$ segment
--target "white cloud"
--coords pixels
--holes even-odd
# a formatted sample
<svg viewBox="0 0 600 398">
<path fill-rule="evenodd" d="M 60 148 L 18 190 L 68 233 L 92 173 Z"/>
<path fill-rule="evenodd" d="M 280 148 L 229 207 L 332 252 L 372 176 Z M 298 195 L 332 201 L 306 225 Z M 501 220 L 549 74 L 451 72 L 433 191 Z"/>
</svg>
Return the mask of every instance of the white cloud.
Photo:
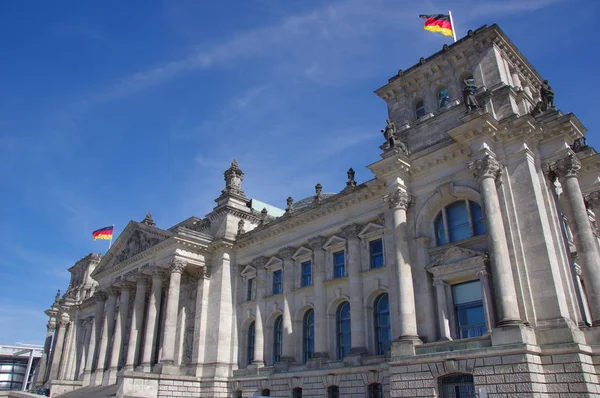
<svg viewBox="0 0 600 398">
<path fill-rule="evenodd" d="M 507 1 L 502 1 L 484 2 L 476 3 L 469 13 L 471 17 L 497 16 L 501 16 L 536 11 L 563 1 L 564 0 L 509 0 Z"/>
</svg>

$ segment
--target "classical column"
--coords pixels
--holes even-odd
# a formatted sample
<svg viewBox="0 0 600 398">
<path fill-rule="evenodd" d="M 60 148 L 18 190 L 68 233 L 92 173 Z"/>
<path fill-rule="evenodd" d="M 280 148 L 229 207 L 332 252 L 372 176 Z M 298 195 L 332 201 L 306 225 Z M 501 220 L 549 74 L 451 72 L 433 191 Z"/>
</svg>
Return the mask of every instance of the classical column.
<svg viewBox="0 0 600 398">
<path fill-rule="evenodd" d="M 445 341 L 452 340 L 451 335 L 449 318 L 448 309 L 448 305 L 446 295 L 446 282 L 441 279 L 436 278 L 433 283 L 436 289 L 437 309 L 440 340 Z"/>
<path fill-rule="evenodd" d="M 86 369 L 87 358 L 88 348 L 90 344 L 93 335 L 93 331 L 94 325 L 93 317 L 89 317 L 83 320 L 83 324 L 85 328 L 85 334 L 82 342 L 80 351 L 81 351 L 80 359 L 78 362 L 75 375 L 75 380 L 82 380 L 84 370 Z"/>
<path fill-rule="evenodd" d="M 104 307 L 107 297 L 104 292 L 98 292 L 93 296 L 96 302 L 95 313 L 90 326 L 90 335 L 88 343 L 84 368 L 82 379 L 84 387 L 90 384 L 90 376 L 96 352 L 96 347 L 101 330 L 102 317 L 104 312 Z"/>
<path fill-rule="evenodd" d="M 399 309 L 400 311 L 400 331 L 399 340 L 415 341 L 419 339 L 417 331 L 416 310 L 415 304 L 412 271 L 410 263 L 409 250 L 407 239 L 407 217 L 406 213 L 411 199 L 405 190 L 398 188 L 388 195 L 386 199 L 392 212 L 392 218 L 395 246 L 395 264 L 396 270 L 395 275 L 397 280 Z"/>
<path fill-rule="evenodd" d="M 123 340 L 126 329 L 126 323 L 128 318 L 130 294 L 132 286 L 132 284 L 128 282 L 121 282 L 119 283 L 121 290 L 118 312 L 115 322 L 113 337 L 112 347 L 109 362 L 107 377 L 104 384 L 109 385 L 115 384 L 116 380 L 116 374 L 118 369 Z"/>
<path fill-rule="evenodd" d="M 264 298 L 266 294 L 267 290 L 266 282 L 267 274 L 265 267 L 265 265 L 268 259 L 262 256 L 253 259 L 252 264 L 256 269 L 257 276 L 256 279 L 257 286 L 256 287 L 256 291 L 255 326 L 254 360 L 253 364 L 260 366 L 264 365 L 264 331 L 263 318 L 265 310 L 265 302 Z"/>
<path fill-rule="evenodd" d="M 283 324 L 282 351 L 281 362 L 295 362 L 295 344 L 293 332 L 293 323 L 291 311 L 294 304 L 293 302 L 294 298 L 292 292 L 294 288 L 294 262 L 292 257 L 296 250 L 294 247 L 286 247 L 279 251 L 279 255 L 283 261 L 283 292 L 284 296 L 283 303 Z"/>
<path fill-rule="evenodd" d="M 479 276 L 482 293 L 482 299 L 484 310 L 484 315 L 486 323 L 486 327 L 489 332 L 496 326 L 495 323 L 494 308 L 492 300 L 491 289 L 489 278 L 489 274 L 486 270 L 482 269 L 477 272 L 478 278 Z"/>
<path fill-rule="evenodd" d="M 193 349 L 192 358 L 192 367 L 195 368 L 195 377 L 203 377 L 203 366 L 205 361 L 208 321 L 208 311 L 210 279 L 210 274 L 207 270 L 207 267 L 203 267 L 198 270 L 196 301 L 194 327 Z"/>
<path fill-rule="evenodd" d="M 102 326 L 102 330 L 98 350 L 98 360 L 96 368 L 96 379 L 95 384 L 97 385 L 102 383 L 103 372 L 106 368 L 106 360 L 107 358 L 110 339 L 113 333 L 117 298 L 118 290 L 115 288 L 109 288 L 107 291 L 108 296 L 105 314 Z"/>
<path fill-rule="evenodd" d="M 35 384 L 42 384 L 47 380 L 48 361 L 53 338 L 55 332 L 56 326 L 56 317 L 50 316 L 47 325 L 47 332 L 46 336 L 42 355 L 40 359 L 40 365 L 38 373 L 38 379 L 39 381 Z"/>
<path fill-rule="evenodd" d="M 151 274 L 152 278 L 152 284 L 151 293 L 148 306 L 144 339 L 142 363 L 139 370 L 145 372 L 149 372 L 153 364 L 154 352 L 153 352 L 156 345 L 156 340 L 158 333 L 158 315 L 160 311 L 162 295 L 162 291 L 164 275 L 164 271 L 159 268 L 153 269 Z"/>
<path fill-rule="evenodd" d="M 146 276 L 138 276 L 136 283 L 136 291 L 134 305 L 134 312 L 132 316 L 131 323 L 128 348 L 127 352 L 125 368 L 127 370 L 133 370 L 140 350 L 138 343 L 140 339 L 145 306 L 145 299 L 147 284 Z"/>
<path fill-rule="evenodd" d="M 573 228 L 573 233 L 575 242 L 577 249 L 577 263 L 581 266 L 589 305 L 592 319 L 592 326 L 600 326 L 600 271 L 598 271 L 599 261 L 598 247 L 594 236 L 577 176 L 581 168 L 581 163 L 575 154 L 571 153 L 568 156 L 554 163 L 552 168 L 560 180 L 564 193 L 566 197 Z"/>
<path fill-rule="evenodd" d="M 180 291 L 181 275 L 186 265 L 185 261 L 174 259 L 171 263 L 169 284 L 165 317 L 163 347 L 162 356 L 160 362 L 164 364 L 170 365 L 174 364 L 175 354 L 175 345 L 179 304 L 179 295 Z"/>
<path fill-rule="evenodd" d="M 367 353 L 365 332 L 364 327 L 363 294 L 361 271 L 360 241 L 358 237 L 361 227 L 357 224 L 351 224 L 341 228 L 347 240 L 348 249 L 346 262 L 348 267 L 350 290 L 351 333 L 351 349 L 348 355 L 363 355 Z"/>
<path fill-rule="evenodd" d="M 66 329 L 69 323 L 69 318 L 68 314 L 64 313 L 60 317 L 57 327 L 56 339 L 56 343 L 54 347 L 54 352 L 50 370 L 50 375 L 49 380 L 53 380 L 58 379 L 61 362 L 63 358 L 63 352 L 65 336 Z"/>
<path fill-rule="evenodd" d="M 329 358 L 327 346 L 327 325 L 326 321 L 327 313 L 327 300 L 325 287 L 324 283 L 325 279 L 325 252 L 323 246 L 327 240 L 322 236 L 316 236 L 308 240 L 310 248 L 313 250 L 313 281 L 315 298 L 314 305 L 314 329 L 315 333 L 314 352 L 313 358 L 321 358 L 325 359 Z"/>
<path fill-rule="evenodd" d="M 496 181 L 502 173 L 502 166 L 487 152 L 482 158 L 470 162 L 469 166 L 480 185 L 480 189 L 485 211 L 485 219 L 491 255 L 491 267 L 497 306 L 499 313 L 499 326 L 518 324 L 522 323 L 516 297 L 516 293 L 502 215 L 496 185 Z"/>
</svg>

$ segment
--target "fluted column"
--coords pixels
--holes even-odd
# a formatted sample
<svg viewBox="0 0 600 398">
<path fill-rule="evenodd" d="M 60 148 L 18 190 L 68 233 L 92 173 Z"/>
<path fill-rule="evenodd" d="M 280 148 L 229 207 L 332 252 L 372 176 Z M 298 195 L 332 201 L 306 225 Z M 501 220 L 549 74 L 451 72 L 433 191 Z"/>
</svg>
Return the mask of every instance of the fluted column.
<svg viewBox="0 0 600 398">
<path fill-rule="evenodd" d="M 56 327 L 56 318 L 50 315 L 47 325 L 47 332 L 46 336 L 42 355 L 40 359 L 40 367 L 38 373 L 38 381 L 36 384 L 43 384 L 47 379 L 48 363 L 52 342 Z M 40 381 L 43 383 L 38 382 Z"/>
<path fill-rule="evenodd" d="M 111 352 L 109 360 L 108 372 L 103 384 L 108 385 L 116 384 L 116 374 L 118 370 L 120 355 L 122 351 L 122 345 L 126 328 L 126 324 L 128 316 L 130 293 L 132 287 L 131 283 L 125 282 L 121 282 L 120 285 L 121 289 L 118 312 L 115 322 Z"/>
<path fill-rule="evenodd" d="M 397 280 L 399 309 L 400 311 L 400 333 L 399 340 L 419 340 L 417 330 L 416 312 L 412 271 L 410 263 L 409 250 L 407 239 L 407 216 L 406 212 L 410 202 L 410 197 L 405 190 L 398 188 L 386 197 L 389 207 L 392 212 L 392 218 L 395 247 L 395 264 L 396 270 L 395 275 Z"/>
<path fill-rule="evenodd" d="M 145 306 L 145 299 L 147 284 L 146 276 L 138 276 L 136 283 L 136 290 L 134 306 L 134 312 L 132 316 L 130 330 L 128 347 L 125 366 L 125 370 L 133 370 L 140 351 L 139 345 Z"/>
<path fill-rule="evenodd" d="M 581 168 L 581 163 L 575 154 L 571 153 L 566 157 L 555 162 L 552 168 L 560 180 L 572 220 L 574 238 L 577 249 L 577 262 L 581 267 L 591 314 L 593 327 L 600 325 L 600 272 L 598 268 L 600 264 L 598 248 L 589 219 L 588 214 L 577 177 Z"/>
<path fill-rule="evenodd" d="M 293 302 L 294 298 L 292 292 L 294 288 L 294 262 L 292 257 L 296 250 L 294 247 L 287 247 L 279 251 L 279 255 L 283 261 L 283 293 L 284 297 L 283 302 L 283 324 L 282 351 L 281 362 L 295 362 L 295 344 L 293 332 L 293 323 L 291 311 L 294 304 Z"/>
<path fill-rule="evenodd" d="M 487 330 L 490 331 L 496 326 L 495 321 L 494 308 L 492 300 L 491 289 L 489 278 L 489 273 L 484 269 L 477 271 L 478 278 L 479 276 L 482 293 L 482 301 L 484 309 L 484 315 L 486 323 Z"/>
<path fill-rule="evenodd" d="M 143 350 L 143 358 L 140 370 L 144 372 L 149 372 L 153 364 L 154 352 L 158 330 L 158 315 L 160 311 L 162 295 L 163 280 L 164 276 L 164 272 L 161 268 L 156 268 L 151 271 L 152 281 L 152 285 L 150 298 L 148 306 L 148 311 L 146 321 Z"/>
<path fill-rule="evenodd" d="M 266 294 L 267 290 L 266 282 L 267 274 L 265 267 L 264 267 L 268 259 L 265 257 L 260 257 L 253 259 L 252 264 L 256 269 L 257 276 L 256 279 L 257 286 L 256 287 L 256 291 L 255 326 L 254 358 L 253 364 L 260 366 L 264 365 L 264 331 L 263 318 L 265 310 L 265 302 L 264 298 Z"/>
<path fill-rule="evenodd" d="M 69 323 L 69 316 L 65 313 L 63 313 L 58 321 L 56 337 L 56 343 L 54 346 L 54 352 L 50 370 L 50 375 L 49 380 L 53 380 L 58 379 L 61 362 L 63 359 L 63 351 L 65 338 L 65 334 L 67 327 Z"/>
<path fill-rule="evenodd" d="M 106 308 L 98 350 L 98 360 L 96 368 L 96 375 L 95 384 L 97 385 L 101 384 L 104 371 L 106 368 L 106 362 L 110 339 L 113 333 L 116 307 L 118 290 L 114 288 L 109 288 L 107 292 L 108 296 L 106 304 Z"/>
<path fill-rule="evenodd" d="M 186 265 L 187 264 L 183 261 L 175 259 L 170 263 L 170 276 L 164 327 L 165 333 L 163 341 L 163 346 L 162 357 L 160 362 L 164 364 L 170 365 L 174 364 L 175 352 L 175 345 L 179 304 L 179 295 L 180 291 L 181 275 Z"/>
<path fill-rule="evenodd" d="M 351 349 L 349 355 L 363 355 L 367 353 L 366 344 L 366 339 L 364 327 L 363 294 L 361 271 L 360 241 L 358 235 L 361 227 L 357 224 L 351 224 L 342 228 L 342 231 L 347 240 L 348 249 L 346 262 L 348 267 L 350 290 L 351 333 Z"/>
<path fill-rule="evenodd" d="M 496 185 L 496 181 L 502 173 L 502 166 L 490 154 L 486 154 L 481 158 L 469 163 L 469 167 L 480 184 L 480 189 L 485 211 L 485 219 L 491 255 L 491 267 L 497 306 L 499 313 L 499 326 L 518 324 L 522 323 L 517 302 L 514 282 L 505 230 Z"/>
<path fill-rule="evenodd" d="M 208 321 L 208 315 L 210 279 L 210 274 L 207 270 L 207 266 L 196 271 L 199 273 L 197 283 L 196 303 L 195 310 L 194 331 L 192 361 L 192 365 L 195 369 L 195 377 L 203 377 L 203 366 L 205 361 Z"/>
<path fill-rule="evenodd" d="M 83 380 L 83 374 L 86 369 L 87 361 L 87 357 L 89 350 L 88 348 L 91 343 L 92 339 L 94 335 L 94 317 L 89 317 L 84 320 L 83 324 L 85 325 L 85 335 L 82 343 L 81 352 L 81 357 L 77 367 L 76 374 L 76 380 Z"/>
<path fill-rule="evenodd" d="M 314 327 L 315 332 L 314 353 L 313 358 L 329 358 L 327 347 L 327 325 L 326 321 L 327 311 L 327 300 L 324 282 L 325 280 L 325 252 L 323 247 L 327 239 L 319 235 L 308 240 L 310 248 L 313 250 L 313 269 L 314 281 L 313 279 L 315 297 L 314 308 L 314 318 L 315 322 Z"/>
<path fill-rule="evenodd" d="M 107 297 L 104 292 L 99 292 L 94 295 L 94 298 L 96 303 L 94 316 L 90 328 L 90 336 L 87 348 L 85 364 L 82 379 L 84 387 L 90 384 L 90 376 L 96 352 L 97 345 L 101 330 L 102 317 L 104 312 L 104 307 Z"/>
<path fill-rule="evenodd" d="M 445 341 L 452 340 L 451 335 L 449 317 L 448 310 L 448 306 L 446 294 L 446 287 L 447 283 L 440 279 L 435 279 L 433 283 L 436 289 L 437 309 L 440 340 Z"/>
</svg>

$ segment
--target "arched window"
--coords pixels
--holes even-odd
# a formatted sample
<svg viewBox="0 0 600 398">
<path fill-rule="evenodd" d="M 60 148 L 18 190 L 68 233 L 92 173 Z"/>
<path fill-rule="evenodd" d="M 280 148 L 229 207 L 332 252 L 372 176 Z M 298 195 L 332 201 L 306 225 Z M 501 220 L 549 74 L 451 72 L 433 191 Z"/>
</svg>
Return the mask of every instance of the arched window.
<svg viewBox="0 0 600 398">
<path fill-rule="evenodd" d="M 337 357 L 338 361 L 342 359 L 349 353 L 351 347 L 351 343 L 350 306 L 348 302 L 343 302 L 338 308 L 336 316 Z"/>
<path fill-rule="evenodd" d="M 437 245 L 443 245 L 453 242 L 462 240 L 473 236 L 477 236 L 485 233 L 485 227 L 482 210 L 478 203 L 468 200 L 463 200 L 454 202 L 442 209 L 434 221 L 434 226 Z"/>
<path fill-rule="evenodd" d="M 275 321 L 273 331 L 274 329 L 273 342 L 273 364 L 279 363 L 281 358 L 282 342 L 282 334 L 283 330 L 282 325 L 282 316 L 279 316 Z"/>
<path fill-rule="evenodd" d="M 426 112 L 425 111 L 425 105 L 423 100 L 419 100 L 415 102 L 415 110 L 416 118 L 418 119 L 424 116 Z"/>
<path fill-rule="evenodd" d="M 249 327 L 248 329 L 247 344 L 247 364 L 251 364 L 254 360 L 254 354 L 255 332 L 255 322 L 252 322 Z"/>
<path fill-rule="evenodd" d="M 238 389 L 235 393 L 235 398 L 242 398 L 243 396 L 243 391 L 239 390 Z"/>
<path fill-rule="evenodd" d="M 378 383 L 373 383 L 368 385 L 368 398 L 383 398 L 383 388 L 382 384 Z"/>
<path fill-rule="evenodd" d="M 337 386 L 329 386 L 327 390 L 327 397 L 330 398 L 339 398 L 339 387 Z"/>
<path fill-rule="evenodd" d="M 384 355 L 387 351 L 391 343 L 390 311 L 389 310 L 389 297 L 387 293 L 383 293 L 376 298 L 374 305 L 374 316 L 376 352 L 377 355 Z"/>
<path fill-rule="evenodd" d="M 438 91 L 438 108 L 442 108 L 447 105 L 450 101 L 449 91 L 445 86 Z"/>
<path fill-rule="evenodd" d="M 306 363 L 312 356 L 314 352 L 314 311 L 311 309 L 305 313 L 303 320 L 303 362 Z"/>
<path fill-rule="evenodd" d="M 293 389 L 292 393 L 292 398 L 302 398 L 302 388 L 298 387 L 297 387 Z"/>
<path fill-rule="evenodd" d="M 270 395 L 270 389 L 263 389 L 261 393 L 261 395 L 265 397 L 269 397 Z"/>
<path fill-rule="evenodd" d="M 457 397 L 466 398 L 475 398 L 475 392 L 473 376 L 469 374 L 452 374 L 439 378 L 439 390 L 441 398 Z"/>
</svg>

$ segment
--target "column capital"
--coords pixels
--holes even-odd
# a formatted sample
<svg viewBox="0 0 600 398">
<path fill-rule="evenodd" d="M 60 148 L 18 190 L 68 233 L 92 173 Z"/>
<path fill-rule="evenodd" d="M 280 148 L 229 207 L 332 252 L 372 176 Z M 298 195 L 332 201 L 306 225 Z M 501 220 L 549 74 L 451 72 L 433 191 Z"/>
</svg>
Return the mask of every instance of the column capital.
<svg viewBox="0 0 600 398">
<path fill-rule="evenodd" d="M 477 271 L 476 270 L 476 274 L 479 278 L 483 277 L 488 276 L 491 274 L 485 269 L 481 269 Z"/>
<path fill-rule="evenodd" d="M 264 267 L 268 261 L 268 258 L 264 256 L 260 256 L 251 260 L 251 262 L 252 266 L 256 268 L 258 270 L 264 268 Z"/>
<path fill-rule="evenodd" d="M 146 271 L 151 277 L 153 281 L 158 280 L 164 280 L 166 276 L 166 272 L 165 269 L 157 266 L 156 266 Z"/>
<path fill-rule="evenodd" d="M 353 239 L 358 239 L 358 234 L 359 234 L 361 230 L 361 226 L 358 224 L 354 223 L 342 227 L 341 229 L 344 235 L 348 240 Z"/>
<path fill-rule="evenodd" d="M 502 168 L 500 163 L 493 157 L 487 152 L 483 157 L 472 161 L 468 163 L 469 170 L 472 170 L 474 176 L 478 181 L 488 178 L 498 179 L 502 173 Z"/>
<path fill-rule="evenodd" d="M 326 243 L 327 239 L 324 237 L 319 235 L 308 239 L 308 242 L 309 246 L 313 251 L 318 250 L 322 250 L 325 243 Z"/>
<path fill-rule="evenodd" d="M 54 330 L 56 327 L 56 321 L 53 319 L 51 319 L 47 324 L 47 328 L 50 332 L 50 330 Z"/>
<path fill-rule="evenodd" d="M 384 196 L 384 202 L 388 203 L 390 209 L 398 209 L 407 210 L 411 202 L 411 198 L 406 191 L 398 187 L 396 190 Z"/>
<path fill-rule="evenodd" d="M 278 253 L 281 258 L 285 261 L 286 260 L 291 260 L 293 255 L 296 251 L 297 249 L 294 247 L 289 246 L 281 249 Z"/>
<path fill-rule="evenodd" d="M 94 299 L 97 303 L 100 302 L 105 302 L 107 299 L 107 293 L 103 291 L 96 291 L 93 297 L 94 297 Z"/>
<path fill-rule="evenodd" d="M 181 274 L 187 265 L 187 262 L 181 259 L 173 258 L 169 263 L 169 268 L 168 268 L 171 274 L 176 273 L 177 273 Z"/>
<path fill-rule="evenodd" d="M 128 281 L 125 280 L 118 282 L 117 286 L 122 290 L 120 291 L 126 290 L 130 291 L 135 287 L 135 283 Z"/>
<path fill-rule="evenodd" d="M 437 287 L 438 286 L 442 286 L 442 287 L 447 285 L 447 282 L 440 278 L 435 278 L 433 282 L 433 286 Z"/>
<path fill-rule="evenodd" d="M 588 194 L 584 197 L 586 202 L 593 208 L 597 208 L 600 204 L 600 191 L 595 191 Z"/>
<path fill-rule="evenodd" d="M 556 174 L 560 178 L 577 177 L 581 168 L 581 162 L 575 154 L 570 152 L 566 157 L 560 159 L 553 163 L 551 168 Z"/>
<path fill-rule="evenodd" d="M 115 285 L 108 287 L 106 290 L 108 296 L 110 297 L 114 297 L 118 296 L 120 292 L 120 288 Z"/>
</svg>

